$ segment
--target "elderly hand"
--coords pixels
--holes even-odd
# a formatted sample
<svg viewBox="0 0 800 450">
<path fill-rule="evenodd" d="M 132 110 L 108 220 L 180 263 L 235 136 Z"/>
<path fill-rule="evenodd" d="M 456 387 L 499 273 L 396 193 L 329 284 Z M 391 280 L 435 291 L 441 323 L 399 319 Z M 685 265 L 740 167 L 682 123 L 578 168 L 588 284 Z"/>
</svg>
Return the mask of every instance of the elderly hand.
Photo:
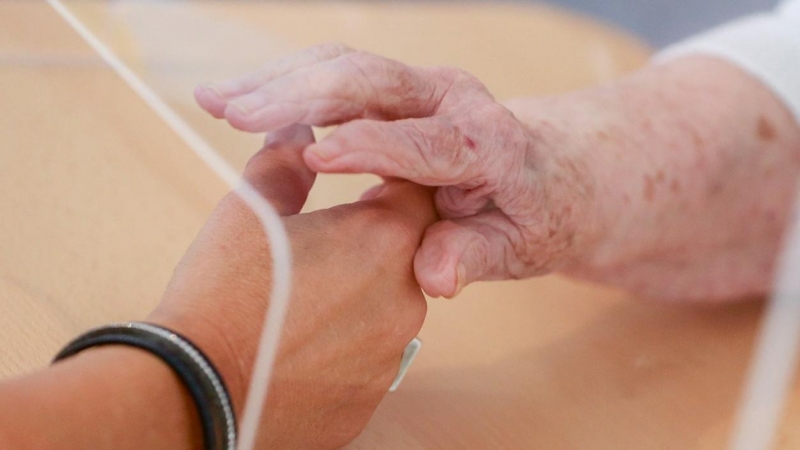
<svg viewBox="0 0 800 450">
<path fill-rule="evenodd" d="M 338 448 L 353 439 L 362 430 L 397 374 L 404 348 L 417 335 L 426 314 L 426 302 L 412 273 L 412 259 L 424 229 L 435 217 L 429 190 L 406 182 L 392 182 L 374 199 L 298 216 L 315 176 L 303 163 L 300 150 L 314 141 L 309 127 L 295 126 L 273 134 L 263 150 L 253 157 L 243 175 L 283 214 L 292 246 L 294 263 L 292 296 L 257 448 Z M 210 355 L 227 381 L 237 410 L 241 411 L 268 302 L 271 262 L 262 225 L 235 193 L 222 200 L 175 272 L 161 305 L 149 319 L 185 333 Z"/>
<path fill-rule="evenodd" d="M 195 95 L 202 106 L 217 117 L 224 117 L 235 127 L 250 131 L 270 131 L 295 122 L 314 125 L 342 124 L 324 140 L 303 150 L 308 167 L 321 172 L 369 172 L 437 187 L 435 203 L 442 220 L 429 227 L 413 262 L 418 282 L 431 295 L 453 296 L 470 281 L 525 277 L 553 270 L 626 288 L 643 297 L 678 300 L 726 300 L 768 292 L 783 230 L 788 219 L 800 166 L 800 128 L 782 102 L 763 84 L 727 62 L 703 56 L 683 58 L 661 65 L 653 65 L 606 85 L 553 97 L 518 99 L 500 106 L 477 79 L 457 69 L 412 67 L 384 58 L 334 45 L 323 45 L 281 60 L 242 78 L 198 88 Z"/>
<path fill-rule="evenodd" d="M 594 242 L 593 185 L 582 162 L 566 149 L 555 148 L 558 142 L 543 137 L 542 130 L 530 130 L 494 98 L 476 78 L 458 69 L 412 67 L 368 53 L 354 51 L 339 45 L 322 45 L 278 61 L 240 79 L 199 87 L 195 93 L 199 104 L 216 117 L 225 117 L 235 128 L 253 132 L 273 131 L 294 123 L 319 126 L 343 124 L 324 140 L 305 149 L 304 159 L 314 171 L 345 173 L 369 172 L 386 177 L 398 177 L 436 188 L 435 203 L 441 220 L 428 229 L 414 262 L 416 277 L 423 289 L 432 296 L 454 296 L 471 281 L 527 277 L 557 269 L 569 258 Z"/>
</svg>

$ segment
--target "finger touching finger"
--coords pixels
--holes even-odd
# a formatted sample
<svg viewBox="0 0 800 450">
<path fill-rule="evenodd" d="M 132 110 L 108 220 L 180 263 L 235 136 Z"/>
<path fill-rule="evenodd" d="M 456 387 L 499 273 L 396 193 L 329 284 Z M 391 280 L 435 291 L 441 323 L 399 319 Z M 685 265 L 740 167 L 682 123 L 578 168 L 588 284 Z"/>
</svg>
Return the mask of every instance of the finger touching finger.
<svg viewBox="0 0 800 450">
<path fill-rule="evenodd" d="M 371 194 L 357 204 L 363 205 L 374 214 L 370 220 L 374 220 L 376 224 L 384 224 L 392 223 L 406 237 L 414 241 L 414 250 L 418 246 L 423 234 L 424 230 L 438 218 L 433 202 L 434 189 L 405 181 L 393 180 L 388 180 L 383 184 L 371 190 Z M 395 245 L 402 245 L 402 241 L 398 241 Z"/>
<path fill-rule="evenodd" d="M 428 187 L 418 185 L 405 181 L 391 180 L 386 182 L 386 186 L 384 190 L 376 196 L 377 201 L 384 203 L 393 210 L 408 218 L 408 220 L 418 224 L 423 227 L 429 225 L 438 218 L 433 202 L 433 189 Z"/>
<path fill-rule="evenodd" d="M 509 271 L 509 265 L 515 265 L 517 260 L 514 250 L 513 237 L 513 226 L 498 210 L 467 218 L 441 221 L 436 223 L 427 229 L 420 248 L 415 256 L 414 265 L 415 274 L 420 285 L 427 294 L 433 297 L 454 297 L 467 285 L 475 281 L 506 278 Z"/>
<path fill-rule="evenodd" d="M 478 167 L 474 141 L 445 117 L 437 117 L 422 119 L 411 119 L 386 122 L 371 120 L 359 120 L 342 125 L 322 141 L 307 148 L 304 155 L 307 165 L 317 172 L 336 173 L 371 173 L 387 177 L 397 177 L 432 186 L 450 185 L 466 182 L 472 178 L 474 170 Z"/>
<path fill-rule="evenodd" d="M 315 173 L 308 168 L 302 158 L 303 149 L 314 142 L 313 132 L 309 126 L 295 125 L 277 131 L 270 134 L 264 146 L 248 163 L 244 171 L 243 177 L 283 215 L 291 215 L 299 213 L 305 202 L 315 179 Z"/>
</svg>

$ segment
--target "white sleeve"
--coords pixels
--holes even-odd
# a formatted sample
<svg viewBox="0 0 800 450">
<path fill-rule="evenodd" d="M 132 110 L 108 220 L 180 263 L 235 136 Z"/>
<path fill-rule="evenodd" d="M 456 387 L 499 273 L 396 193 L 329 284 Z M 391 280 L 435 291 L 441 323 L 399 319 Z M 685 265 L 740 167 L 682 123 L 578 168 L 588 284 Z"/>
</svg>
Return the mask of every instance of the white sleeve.
<svg viewBox="0 0 800 450">
<path fill-rule="evenodd" d="M 773 12 L 750 16 L 722 26 L 669 47 L 656 55 L 655 61 L 660 62 L 691 54 L 705 54 L 722 58 L 737 65 L 761 81 L 783 100 L 800 124 L 800 0 L 786 0 Z"/>
</svg>

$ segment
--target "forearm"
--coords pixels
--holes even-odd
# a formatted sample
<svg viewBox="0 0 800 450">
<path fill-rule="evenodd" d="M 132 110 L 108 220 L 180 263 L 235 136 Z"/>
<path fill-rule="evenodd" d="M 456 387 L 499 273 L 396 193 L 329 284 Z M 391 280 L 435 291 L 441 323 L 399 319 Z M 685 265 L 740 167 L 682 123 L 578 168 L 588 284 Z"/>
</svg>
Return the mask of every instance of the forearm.
<svg viewBox="0 0 800 450">
<path fill-rule="evenodd" d="M 600 224 L 595 246 L 585 249 L 564 265 L 564 271 L 581 277 L 613 283 L 647 296 L 673 298 L 728 298 L 766 292 L 783 230 L 790 211 L 800 165 L 800 130 L 785 106 L 766 87 L 731 64 L 707 57 L 690 57 L 647 69 L 609 85 L 561 97 L 511 102 L 515 114 L 540 133 L 549 134 L 555 149 L 567 148 L 590 176 L 594 193 L 593 214 Z"/>
<path fill-rule="evenodd" d="M 181 382 L 164 362 L 145 351 L 120 345 L 89 349 L 37 373 L 0 384 L 0 444 L 4 439 L 10 441 L 1 448 L 48 450 L 91 449 L 95 450 L 158 449 L 170 450 L 197 449 L 202 447 L 202 437 L 196 407 Z M 191 338 L 206 351 L 223 374 L 231 372 L 221 348 L 209 348 L 210 335 L 200 335 L 191 327 L 181 326 L 175 322 L 160 322 L 184 334 L 194 334 Z"/>
<path fill-rule="evenodd" d="M 194 407 L 179 381 L 163 362 L 143 351 L 120 346 L 113 346 L 88 350 L 44 371 L 0 385 L 0 423 L 12 449 L 93 449 L 97 450 L 128 449 L 200 449 L 200 430 Z"/>
<path fill-rule="evenodd" d="M 764 292 L 768 289 L 774 262 L 796 190 L 800 151 L 800 130 L 785 106 L 764 86 L 731 64 L 706 57 L 691 57 L 647 69 L 638 76 L 620 84 L 618 93 L 623 120 L 634 132 L 622 147 L 624 164 L 605 164 L 598 175 L 611 201 L 604 205 L 606 220 L 615 225 L 606 244 L 596 255 L 598 264 L 637 264 L 641 271 L 663 271 L 672 264 L 673 274 L 664 273 L 668 280 L 679 274 L 693 285 L 708 283 L 712 297 L 725 292 L 744 294 Z M 632 173 L 630 164 L 643 170 Z"/>
</svg>

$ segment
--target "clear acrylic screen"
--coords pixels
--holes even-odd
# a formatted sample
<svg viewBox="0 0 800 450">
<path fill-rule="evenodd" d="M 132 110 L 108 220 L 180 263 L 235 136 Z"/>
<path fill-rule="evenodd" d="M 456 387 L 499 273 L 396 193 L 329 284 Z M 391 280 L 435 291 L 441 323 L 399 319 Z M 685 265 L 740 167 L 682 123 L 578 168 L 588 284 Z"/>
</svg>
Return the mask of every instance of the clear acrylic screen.
<svg viewBox="0 0 800 450">
<path fill-rule="evenodd" d="M 64 343 L 87 328 L 113 321 L 142 319 L 157 305 L 174 268 L 216 204 L 229 189 L 43 1 L 0 1 L 0 276 L 0 377 L 6 378 L 42 368 Z M 488 448 L 507 442 L 524 442 L 535 448 L 561 448 L 564 442 L 613 448 L 642 448 L 668 438 L 675 448 L 717 448 L 723 444 L 742 383 L 760 310 L 758 303 L 720 309 L 642 304 L 618 292 L 554 277 L 532 280 L 474 285 L 453 302 L 432 299 L 421 336 L 426 344 L 400 391 L 387 397 L 354 448 Z M 274 58 L 326 41 L 336 41 L 413 64 L 459 66 L 479 76 L 499 99 L 564 92 L 607 81 L 644 64 L 649 50 L 628 37 L 584 18 L 556 9 L 491 3 L 384 3 L 205 1 L 201 2 L 67 1 L 66 6 L 232 166 L 241 171 L 249 157 L 262 146 L 263 136 L 236 131 L 197 108 L 192 95 L 195 85 L 247 72 Z M 376 176 L 320 176 L 305 209 L 310 211 L 354 200 L 377 180 Z"/>
</svg>

